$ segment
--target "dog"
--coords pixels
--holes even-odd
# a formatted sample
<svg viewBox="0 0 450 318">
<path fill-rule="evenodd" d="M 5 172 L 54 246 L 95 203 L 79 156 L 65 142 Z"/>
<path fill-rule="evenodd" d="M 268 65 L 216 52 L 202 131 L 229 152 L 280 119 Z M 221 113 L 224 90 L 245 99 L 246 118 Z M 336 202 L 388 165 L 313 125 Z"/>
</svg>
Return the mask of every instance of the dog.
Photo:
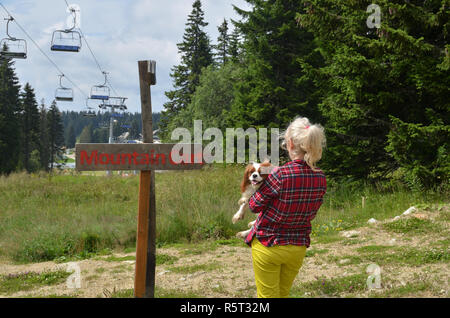
<svg viewBox="0 0 450 318">
<path fill-rule="evenodd" d="M 253 195 L 260 187 L 262 183 L 266 180 L 275 167 L 270 163 L 270 162 L 266 161 L 262 163 L 255 163 L 249 164 L 246 168 L 243 179 L 241 183 L 241 197 L 238 203 L 240 206 L 239 210 L 236 212 L 232 219 L 232 223 L 235 224 L 240 220 L 244 218 L 246 212 L 249 208 L 248 206 L 249 200 Z M 250 230 L 246 230 L 248 231 L 243 231 L 236 234 L 237 237 L 245 239 L 250 232 Z M 248 223 L 248 227 L 250 228 L 254 225 L 256 221 Z"/>
</svg>

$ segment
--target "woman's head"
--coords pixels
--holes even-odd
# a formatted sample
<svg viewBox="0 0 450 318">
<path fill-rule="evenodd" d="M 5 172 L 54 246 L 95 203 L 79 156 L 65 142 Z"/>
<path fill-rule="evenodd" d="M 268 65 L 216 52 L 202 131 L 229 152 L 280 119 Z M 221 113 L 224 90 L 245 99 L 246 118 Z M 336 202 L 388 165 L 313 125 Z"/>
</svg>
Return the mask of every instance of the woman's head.
<svg viewBox="0 0 450 318">
<path fill-rule="evenodd" d="M 324 130 L 322 126 L 317 124 L 316 125 L 312 125 L 307 118 L 302 117 L 298 117 L 290 124 L 285 133 L 282 145 L 283 148 L 289 151 L 289 154 L 292 159 L 298 158 L 304 156 L 304 160 L 312 169 L 316 169 L 315 164 L 321 159 L 324 146 L 325 148 L 326 140 Z"/>
</svg>

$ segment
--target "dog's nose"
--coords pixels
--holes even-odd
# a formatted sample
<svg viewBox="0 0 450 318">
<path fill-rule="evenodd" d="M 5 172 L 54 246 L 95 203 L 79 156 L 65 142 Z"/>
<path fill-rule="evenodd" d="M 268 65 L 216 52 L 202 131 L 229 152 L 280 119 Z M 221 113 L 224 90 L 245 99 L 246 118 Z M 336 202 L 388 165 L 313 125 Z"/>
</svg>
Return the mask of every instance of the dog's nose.
<svg viewBox="0 0 450 318">
<path fill-rule="evenodd" d="M 259 176 L 257 174 L 253 174 L 252 176 L 253 178 L 257 178 Z"/>
</svg>

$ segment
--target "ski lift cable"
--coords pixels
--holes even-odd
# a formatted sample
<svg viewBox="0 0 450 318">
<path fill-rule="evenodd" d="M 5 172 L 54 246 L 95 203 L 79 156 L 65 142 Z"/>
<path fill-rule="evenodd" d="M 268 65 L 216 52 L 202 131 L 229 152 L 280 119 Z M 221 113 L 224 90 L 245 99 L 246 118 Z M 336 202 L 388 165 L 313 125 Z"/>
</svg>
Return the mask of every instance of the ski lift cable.
<svg viewBox="0 0 450 318">
<path fill-rule="evenodd" d="M 102 74 L 105 72 L 101 66 L 90 45 L 89 44 L 86 37 L 82 31 L 80 27 L 76 28 L 78 29 L 88 48 L 95 62 L 95 63 Z M 112 86 L 110 81 L 107 78 L 107 83 L 108 83 L 110 87 L 116 95 L 117 97 L 118 95 L 116 91 Z M 67 0 L 64 0 L 65 3 L 68 9 L 71 10 L 71 8 Z M 72 13 L 74 12 L 72 11 L 71 11 Z"/>
<path fill-rule="evenodd" d="M 86 97 L 89 96 L 83 91 L 66 75 L 64 73 L 59 67 L 42 49 L 37 43 L 19 23 L 16 18 L 14 18 L 11 14 L 1 2 L 0 1 L 0 5 L 7 14 L 14 19 L 14 21 L 16 24 L 22 31 L 31 41 L 38 49 L 47 59 L 56 69 L 60 74 L 61 75 L 65 76 L 66 79 Z"/>
<path fill-rule="evenodd" d="M 86 37 L 80 28 L 77 29 L 79 30 L 81 35 L 85 42 L 87 47 L 91 54 L 98 68 L 103 75 L 105 72 L 101 66 L 91 47 L 88 42 Z M 117 97 L 118 95 L 114 88 L 113 88 L 109 79 L 106 79 L 106 81 L 109 85 L 110 87 L 116 95 Z"/>
</svg>

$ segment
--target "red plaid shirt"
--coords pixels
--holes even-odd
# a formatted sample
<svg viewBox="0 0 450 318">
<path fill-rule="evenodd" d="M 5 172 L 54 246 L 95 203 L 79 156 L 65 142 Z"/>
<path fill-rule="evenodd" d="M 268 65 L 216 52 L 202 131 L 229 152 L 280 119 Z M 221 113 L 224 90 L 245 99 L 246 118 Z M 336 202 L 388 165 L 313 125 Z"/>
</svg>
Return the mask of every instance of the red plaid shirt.
<svg viewBox="0 0 450 318">
<path fill-rule="evenodd" d="M 255 224 L 245 241 L 249 246 L 255 236 L 264 245 L 269 247 L 275 245 L 289 245 L 310 246 L 311 221 L 315 218 L 316 214 L 323 202 L 323 197 L 326 192 L 326 177 L 322 171 L 314 171 L 308 166 L 304 160 L 294 160 L 273 171 L 257 192 L 253 195 L 249 201 L 249 206 L 253 213 L 259 213 Z"/>
</svg>

